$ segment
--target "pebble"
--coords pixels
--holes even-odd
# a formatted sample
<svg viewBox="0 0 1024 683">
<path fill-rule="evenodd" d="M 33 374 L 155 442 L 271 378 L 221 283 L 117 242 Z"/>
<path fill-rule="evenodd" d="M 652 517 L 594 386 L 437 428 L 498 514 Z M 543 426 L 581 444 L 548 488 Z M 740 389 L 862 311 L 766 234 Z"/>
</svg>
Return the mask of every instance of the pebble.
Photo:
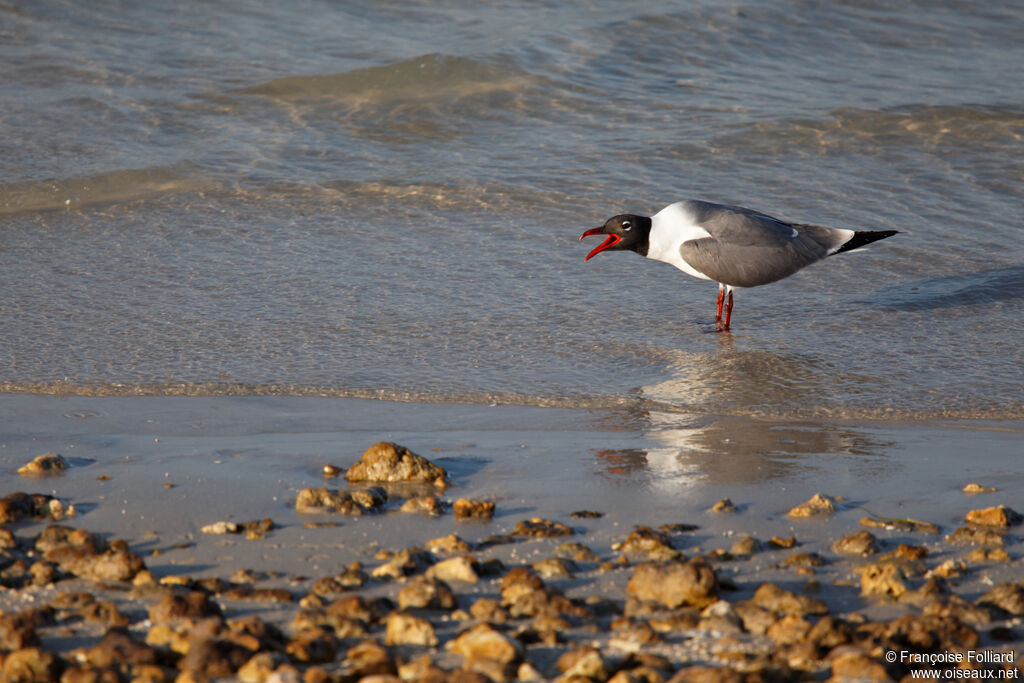
<svg viewBox="0 0 1024 683">
<path fill-rule="evenodd" d="M 861 530 L 842 537 L 832 545 L 833 552 L 843 555 L 852 555 L 864 557 L 878 553 L 878 545 L 876 537 L 871 533 L 865 530 Z"/>
<path fill-rule="evenodd" d="M 791 517 L 802 518 L 806 518 L 821 515 L 830 515 L 834 513 L 836 508 L 835 499 L 816 492 L 809 500 L 791 508 L 787 514 Z"/>
<path fill-rule="evenodd" d="M 474 558 L 466 555 L 462 555 L 439 561 L 427 570 L 426 576 L 444 581 L 458 581 L 466 583 L 478 583 L 481 568 L 479 562 Z"/>
<path fill-rule="evenodd" d="M 662 564 L 648 563 L 636 565 L 626 591 L 638 599 L 658 602 L 669 608 L 685 606 L 703 607 L 717 601 L 717 582 L 714 570 L 704 559 L 698 559 L 683 561 L 678 560 Z"/>
<path fill-rule="evenodd" d="M 52 476 L 62 474 L 64 470 L 68 467 L 68 463 L 60 454 L 49 452 L 38 456 L 28 463 L 24 465 L 17 470 L 18 474 L 23 477 L 41 477 Z"/>
<path fill-rule="evenodd" d="M 442 510 L 439 500 L 434 496 L 421 496 L 408 499 L 400 506 L 399 511 L 405 513 L 417 513 L 432 516 L 437 516 L 441 514 Z"/>
<path fill-rule="evenodd" d="M 431 647 L 438 645 L 439 641 L 431 624 L 428 620 L 403 612 L 393 612 L 385 619 L 386 625 L 385 641 L 386 645 L 415 645 Z"/>
<path fill-rule="evenodd" d="M 572 535 L 574 532 L 571 528 L 559 522 L 535 517 L 518 522 L 512 532 L 512 536 L 538 537 L 555 537 Z"/>
<path fill-rule="evenodd" d="M 1015 526 L 1021 523 L 1024 518 L 1016 511 L 1004 505 L 997 506 L 969 511 L 964 518 L 967 523 L 981 526 L 998 527 L 1006 527 Z"/>
<path fill-rule="evenodd" d="M 453 504 L 453 514 L 457 520 L 477 519 L 488 520 L 493 518 L 496 506 L 493 502 L 464 498 L 459 498 Z"/>
<path fill-rule="evenodd" d="M 425 458 L 414 453 L 406 447 L 391 442 L 380 442 L 367 449 L 359 461 L 347 470 L 346 479 L 350 482 L 410 482 L 433 483 L 438 480 L 443 481 L 448 477 L 445 469 L 434 464 Z"/>
<path fill-rule="evenodd" d="M 714 513 L 734 513 L 739 511 L 736 505 L 732 502 L 730 498 L 726 497 L 718 501 L 712 505 L 711 510 Z"/>
</svg>

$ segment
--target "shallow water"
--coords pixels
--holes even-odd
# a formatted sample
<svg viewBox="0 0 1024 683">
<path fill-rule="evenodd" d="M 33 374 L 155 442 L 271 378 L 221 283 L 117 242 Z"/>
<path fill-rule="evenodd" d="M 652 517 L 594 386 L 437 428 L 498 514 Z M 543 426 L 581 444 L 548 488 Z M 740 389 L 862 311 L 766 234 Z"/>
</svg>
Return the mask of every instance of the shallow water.
<svg viewBox="0 0 1024 683">
<path fill-rule="evenodd" d="M 554 3 L 480 5 L 456 0 L 447 3 L 289 4 L 246 3 L 126 8 L 118 4 L 15 3 L 0 9 L 0 293 L 0 381 L 5 392 L 311 394 L 420 400 L 618 408 L 694 421 L 707 414 L 801 418 L 1024 417 L 1024 243 L 1021 239 L 1024 111 L 1019 99 L 1022 9 L 1012 4 L 930 3 L 662 2 L 635 9 L 599 0 L 584 11 Z M 732 335 L 712 334 L 715 287 L 631 254 L 606 254 L 585 264 L 578 234 L 622 210 L 649 213 L 685 196 L 745 205 L 795 221 L 902 231 L 865 251 L 822 263 L 778 284 L 738 293 Z"/>
</svg>

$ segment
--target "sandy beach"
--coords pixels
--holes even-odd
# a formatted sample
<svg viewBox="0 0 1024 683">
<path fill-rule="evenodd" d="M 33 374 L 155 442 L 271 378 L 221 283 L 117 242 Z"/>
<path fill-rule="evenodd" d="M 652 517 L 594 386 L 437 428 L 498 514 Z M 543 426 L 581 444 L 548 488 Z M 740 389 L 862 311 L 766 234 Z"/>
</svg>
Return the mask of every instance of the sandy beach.
<svg viewBox="0 0 1024 683">
<path fill-rule="evenodd" d="M 761 675 L 843 679 L 829 647 L 801 665 L 786 637 L 748 622 L 728 607 L 750 602 L 764 582 L 824 603 L 828 617 L 857 625 L 935 613 L 928 605 L 958 596 L 974 611 L 953 617 L 978 637 L 973 650 L 1021 653 L 1021 614 L 1011 605 L 977 611 L 976 603 L 995 586 L 1020 580 L 1023 549 L 1015 528 L 997 529 L 999 555 L 979 556 L 978 545 L 950 541 L 969 511 L 1001 505 L 1021 509 L 1024 479 L 1017 469 L 1023 425 L 1015 422 L 898 423 L 770 423 L 744 418 L 306 398 L 64 398 L 8 395 L 0 397 L 0 462 L 6 473 L 4 495 L 19 492 L 53 495 L 78 512 L 59 524 L 128 543 L 158 587 L 147 593 L 128 581 L 93 581 L 56 566 L 55 580 L 36 585 L 9 579 L 0 598 L 6 616 L 52 604 L 62 593 L 87 591 L 116 604 L 130 636 L 141 644 L 154 627 L 153 607 L 170 591 L 236 580 L 244 569 L 261 595 L 209 593 L 227 621 L 253 615 L 293 638 L 303 629 L 297 615 L 345 594 L 385 600 L 398 612 L 400 592 L 428 569 L 424 565 L 389 579 L 383 569 L 400 552 L 454 534 L 464 541 L 480 572 L 477 582 L 451 581 L 455 606 L 422 610 L 436 635 L 437 645 L 387 644 L 395 667 L 426 654 L 440 671 L 482 670 L 495 680 L 563 677 L 558 658 L 585 645 L 598 648 L 607 679 L 641 665 L 627 658 L 641 652 L 661 657 L 660 680 L 683 680 L 700 665 Z M 363 515 L 299 514 L 294 505 L 301 489 L 351 489 L 344 477 L 324 478 L 325 464 L 348 470 L 369 446 L 382 441 L 399 443 L 448 471 L 448 487 L 387 488 L 388 501 Z M 630 586 L 639 567 L 652 561 L 676 564 L 704 556 L 716 575 L 721 616 L 699 616 L 706 605 L 644 603 Z M 557 637 L 537 629 L 538 615 L 475 616 L 469 612 L 480 599 L 502 600 L 504 577 L 517 567 L 541 572 L 545 590 L 558 591 L 579 607 L 597 606 L 589 616 L 561 614 Z M 351 648 L 367 639 L 388 643 L 387 615 L 378 615 L 358 638 L 338 636 L 331 658 L 315 662 L 275 652 L 274 666 L 294 667 L 309 680 L 356 680 Z M 37 625 L 38 646 L 57 655 L 56 672 L 80 663 L 72 650 L 97 646 L 107 628 L 57 610 L 62 617 Z M 500 675 L 451 649 L 459 634 L 478 623 L 490 623 L 520 649 Z M 919 549 L 920 573 L 901 568 L 906 595 L 867 595 L 858 569 L 902 547 Z M 42 452 L 61 453 L 69 467 L 46 478 L 20 478 L 15 470 Z M 308 601 L 318 582 L 356 566 L 365 576 L 362 585 Z M 910 667 L 883 663 L 884 651 L 853 640 L 843 645 L 895 679 L 909 675 Z M 16 542 L 9 564 L 32 546 L 48 521 L 6 523 Z M 459 498 L 495 503 L 493 520 L 457 520 L 449 505 Z M 263 534 L 211 534 L 200 530 L 219 521 L 242 523 L 270 519 L 274 528 Z M 864 530 L 874 535 L 877 552 L 851 557 L 833 548 L 838 540 Z M 572 535 L 547 538 L 513 535 L 533 517 L 566 525 Z M 166 645 L 155 646 L 166 681 L 184 671 L 209 676 L 217 670 L 179 669 L 186 659 Z M 834 512 L 800 520 L 786 513 L 819 492 L 834 502 Z M 443 504 L 439 516 L 399 511 L 406 498 L 427 493 Z M 938 534 L 885 523 L 865 528 L 863 518 L 897 518 L 931 523 Z M 564 543 L 579 543 L 591 551 L 575 561 L 536 563 L 569 555 Z M 664 610 L 699 615 L 665 627 Z M 666 535 L 638 546 L 638 526 Z M 971 495 L 960 490 L 972 481 L 995 491 Z M 734 507 L 721 513 L 711 508 L 727 497 Z M 772 540 L 796 539 L 789 549 L 772 545 Z M 810 626 L 824 617 L 801 616 Z M 438 550 L 430 564 L 448 556 Z"/>
</svg>

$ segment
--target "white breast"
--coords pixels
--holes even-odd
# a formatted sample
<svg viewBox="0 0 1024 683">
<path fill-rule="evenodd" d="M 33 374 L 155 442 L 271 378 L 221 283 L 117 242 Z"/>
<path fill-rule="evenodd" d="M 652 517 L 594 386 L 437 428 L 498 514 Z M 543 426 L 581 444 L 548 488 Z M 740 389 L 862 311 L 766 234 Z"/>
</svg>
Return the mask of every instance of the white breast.
<svg viewBox="0 0 1024 683">
<path fill-rule="evenodd" d="M 694 218 L 684 207 L 683 202 L 677 202 L 666 207 L 652 217 L 652 225 L 649 237 L 649 245 L 647 257 L 668 263 L 692 276 L 703 279 L 711 278 L 696 270 L 681 258 L 679 248 L 684 242 L 705 237 L 711 237 L 709 233 L 694 222 Z"/>
</svg>

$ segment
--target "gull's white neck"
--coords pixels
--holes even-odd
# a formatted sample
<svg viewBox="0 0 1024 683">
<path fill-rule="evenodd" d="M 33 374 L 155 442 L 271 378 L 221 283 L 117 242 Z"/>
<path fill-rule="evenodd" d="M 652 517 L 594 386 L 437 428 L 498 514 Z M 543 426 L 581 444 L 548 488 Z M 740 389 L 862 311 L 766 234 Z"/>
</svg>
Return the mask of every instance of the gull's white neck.
<svg viewBox="0 0 1024 683">
<path fill-rule="evenodd" d="M 695 223 L 694 216 L 688 211 L 683 202 L 676 202 L 666 207 L 652 217 L 652 225 L 649 235 L 649 244 L 647 258 L 662 261 L 670 264 L 692 276 L 703 279 L 711 278 L 696 270 L 682 259 L 679 248 L 686 241 L 710 237 L 708 232 Z"/>
</svg>

